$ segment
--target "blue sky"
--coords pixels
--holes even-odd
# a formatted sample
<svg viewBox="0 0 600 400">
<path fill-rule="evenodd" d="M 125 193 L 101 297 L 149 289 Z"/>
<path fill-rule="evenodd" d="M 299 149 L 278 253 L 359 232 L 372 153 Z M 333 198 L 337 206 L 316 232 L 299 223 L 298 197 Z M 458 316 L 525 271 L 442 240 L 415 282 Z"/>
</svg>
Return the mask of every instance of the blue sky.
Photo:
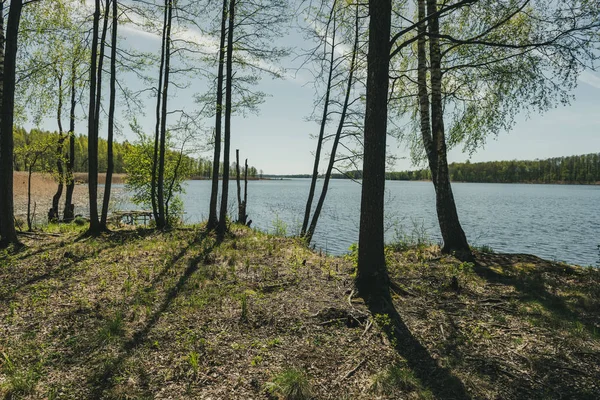
<svg viewBox="0 0 600 400">
<path fill-rule="evenodd" d="M 315 142 L 310 136 L 318 133 L 318 124 L 305 121 L 312 111 L 315 93 L 307 72 L 301 71 L 297 74 L 287 73 L 285 79 L 275 80 L 265 77 L 260 83 L 260 89 L 269 95 L 262 105 L 258 116 L 234 117 L 232 123 L 232 160 L 238 147 L 242 158 L 248 158 L 250 164 L 267 174 L 306 174 L 312 171 Z M 471 162 L 497 160 L 530 159 L 600 152 L 600 74 L 587 70 L 580 79 L 578 88 L 574 91 L 575 99 L 569 107 L 559 107 L 541 115 L 519 116 L 512 131 L 503 133 L 495 138 L 488 138 L 487 143 L 470 157 L 458 148 L 449 152 L 449 161 L 464 161 L 470 158 Z M 206 91 L 208 83 L 202 78 L 190 79 L 190 88 L 182 90 L 171 89 L 170 108 L 175 109 L 179 108 L 194 109 L 193 94 Z M 159 37 L 131 28 L 121 29 L 121 36 L 126 39 L 126 45 L 144 51 L 158 51 Z M 388 151 L 398 157 L 394 170 L 413 169 L 406 146 L 388 137 Z M 147 133 L 153 132 L 155 99 L 148 98 L 146 115 L 137 115 L 138 121 Z M 117 116 L 124 129 L 117 140 L 135 140 L 135 136 L 128 127 L 129 121 L 118 111 Z M 119 77 L 131 88 L 140 88 L 141 84 L 130 75 Z M 301 43 L 300 34 L 292 32 L 284 40 L 288 43 Z M 54 120 L 44 120 L 43 128 L 56 130 Z M 213 119 L 207 119 L 204 123 L 207 133 L 214 124 Z M 79 132 L 85 132 L 86 121 L 78 121 Z M 205 152 L 201 156 L 210 157 L 210 152 Z"/>
</svg>

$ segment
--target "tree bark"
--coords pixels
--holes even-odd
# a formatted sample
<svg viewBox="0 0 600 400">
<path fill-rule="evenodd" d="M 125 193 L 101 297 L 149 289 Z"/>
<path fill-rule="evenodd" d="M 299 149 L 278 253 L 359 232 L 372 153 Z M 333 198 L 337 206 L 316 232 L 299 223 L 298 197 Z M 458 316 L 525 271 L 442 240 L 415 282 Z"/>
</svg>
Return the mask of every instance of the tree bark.
<svg viewBox="0 0 600 400">
<path fill-rule="evenodd" d="M 436 206 L 440 228 L 444 244 L 442 249 L 443 253 L 454 253 L 462 258 L 471 258 L 471 252 L 464 232 L 460 224 L 452 191 L 449 176 L 443 116 L 442 89 L 441 55 L 438 36 L 439 32 L 439 19 L 437 15 L 437 7 L 436 0 L 427 0 L 427 12 L 430 17 L 429 28 L 430 37 L 431 79 L 431 123 L 433 143 L 435 147 L 437 169 L 435 174 Z"/>
<path fill-rule="evenodd" d="M 57 159 L 56 164 L 59 182 L 58 180 L 57 190 L 52 199 L 52 208 L 48 219 L 59 220 L 59 203 L 62 195 L 65 177 L 62 158 L 63 156 L 63 147 L 65 138 L 63 130 L 62 121 L 63 95 L 63 74 L 61 70 L 60 74 L 57 71 L 58 87 L 58 97 L 57 118 L 57 122 L 59 130 L 59 137 L 56 150 Z"/>
<path fill-rule="evenodd" d="M 73 171 L 74 173 L 75 157 L 75 119 L 76 97 L 76 89 L 75 85 L 76 81 L 77 69 L 76 59 L 74 56 L 71 67 L 71 97 L 69 131 L 69 157 L 66 165 L 67 169 L 66 175 L 67 179 L 65 198 L 65 204 L 63 216 L 63 220 L 66 222 L 72 221 L 74 217 L 74 205 L 71 203 L 75 185 Z"/>
<path fill-rule="evenodd" d="M 389 279 L 386 268 L 384 253 L 384 212 L 385 166 L 387 123 L 387 104 L 389 84 L 389 65 L 391 14 L 391 0 L 369 0 L 369 49 L 367 59 L 367 76 L 366 107 L 364 131 L 364 150 L 359 239 L 358 262 L 356 285 L 359 295 L 368 301 L 372 301 L 382 298 L 389 298 Z"/>
<path fill-rule="evenodd" d="M 94 235 L 100 233 L 100 225 L 98 217 L 97 200 L 98 170 L 98 139 L 96 125 L 97 118 L 96 113 L 96 106 L 97 76 L 98 46 L 98 37 L 100 13 L 100 0 L 95 0 L 95 8 L 93 16 L 93 25 L 91 55 L 90 74 L 90 94 L 88 114 L 88 185 L 89 201 L 90 223 L 88 233 Z"/>
<path fill-rule="evenodd" d="M 5 52 L 3 61 L 2 82 L 2 97 L 0 127 L 0 222 L 0 247 L 6 247 L 11 244 L 20 245 L 17 236 L 14 221 L 13 180 L 13 164 L 14 142 L 13 136 L 14 102 L 16 70 L 16 59 L 18 42 L 18 33 L 21 14 L 23 4 L 22 0 L 12 0 L 10 5 L 6 33 L 6 37 L 0 39 L 5 45 Z"/>
<path fill-rule="evenodd" d="M 0 108 L 2 107 L 3 91 L 4 67 L 4 63 L 5 59 L 4 54 L 5 39 L 4 26 L 4 2 L 0 0 Z M 5 178 L 2 174 L 3 169 L 4 165 L 2 162 L 3 155 L 2 154 L 2 143 L 1 120 L 2 117 L 0 112 L 0 166 L 3 166 L 0 169 L 0 176 L 3 180 L 0 180 L 0 192 L 4 192 L 6 189 L 1 182 L 5 182 Z M 0 245 L 2 242 L 2 216 L 4 208 L 2 205 L 3 201 L 2 195 L 0 193 Z M 17 168 L 14 155 L 13 153 L 13 168 Z"/>
<path fill-rule="evenodd" d="M 152 168 L 151 185 L 151 203 L 155 222 L 158 222 L 159 218 L 159 213 L 156 196 L 157 186 L 157 180 L 158 158 L 159 151 L 160 131 L 161 111 L 162 91 L 165 57 L 165 47 L 168 13 L 167 7 L 164 8 L 163 29 L 161 39 L 161 57 L 159 71 L 159 78 L 157 90 L 156 118 L 154 147 Z"/>
<path fill-rule="evenodd" d="M 226 68 L 226 93 L 224 137 L 223 177 L 222 182 L 222 193 L 219 219 L 217 227 L 218 236 L 222 238 L 227 230 L 227 226 L 226 222 L 228 201 L 229 173 L 229 160 L 230 146 L 231 124 L 232 98 L 232 86 L 233 44 L 233 36 L 235 16 L 235 6 L 236 0 L 230 0 L 230 4 L 228 18 L 227 55 Z"/>
<path fill-rule="evenodd" d="M 350 99 L 352 89 L 354 72 L 355 68 L 356 56 L 358 49 L 359 34 L 358 27 L 358 4 L 355 22 L 355 36 L 351 61 L 343 107 L 338 126 L 332 147 L 328 167 L 325 176 L 322 190 L 316 207 L 309 227 L 305 237 L 306 242 L 310 243 L 314 234 L 319 217 L 326 197 L 331 176 L 335 162 L 336 153 L 343 129 Z"/>
<path fill-rule="evenodd" d="M 240 183 L 241 178 L 239 162 L 239 149 L 236 149 L 236 177 L 237 189 L 238 211 L 238 217 L 237 222 L 245 225 L 245 204 L 242 200 L 241 193 L 241 181 Z"/>
<path fill-rule="evenodd" d="M 28 177 L 27 198 L 27 222 L 28 230 L 30 233 L 33 229 L 32 228 L 31 205 L 31 183 L 33 164 L 31 164 L 28 169 Z"/>
<path fill-rule="evenodd" d="M 421 135 L 424 147 L 432 176 L 432 180 L 435 188 L 437 180 L 437 159 L 433 144 L 431 129 L 429 91 L 427 87 L 427 66 L 426 43 L 426 36 L 427 24 L 421 24 L 418 28 L 418 32 L 419 38 L 417 44 L 418 70 L 418 78 L 417 76 Z M 418 0 L 418 21 L 423 21 L 426 17 L 426 9 L 425 0 Z"/>
<path fill-rule="evenodd" d="M 213 163 L 212 178 L 211 195 L 209 209 L 209 218 L 207 224 L 207 229 L 212 229 L 216 228 L 218 222 L 217 215 L 217 207 L 220 157 L 221 149 L 221 133 L 222 111 L 223 83 L 224 75 L 225 53 L 225 47 L 228 3 L 227 0 L 223 0 L 221 27 L 218 70 L 217 77 L 217 100 L 216 107 L 214 148 Z"/>
<path fill-rule="evenodd" d="M 167 226 L 168 219 L 165 213 L 164 190 L 165 157 L 166 153 L 166 125 L 168 92 L 170 65 L 170 39 L 171 33 L 172 11 L 173 4 L 172 0 L 165 0 L 165 5 L 168 11 L 165 41 L 165 50 L 164 57 L 165 57 L 163 86 L 162 95 L 162 101 L 159 155 L 157 190 L 157 194 L 158 212 L 159 216 L 156 222 L 157 228 L 162 229 Z"/>
<path fill-rule="evenodd" d="M 310 216 L 312 209 L 312 203 L 314 196 L 318 174 L 323 139 L 328 115 L 328 111 L 334 65 L 336 28 L 335 11 L 336 2 L 334 0 L 330 14 L 330 18 L 333 22 L 333 30 L 332 37 L 331 52 L 326 90 L 324 102 L 324 106 L 315 156 L 310 188 L 305 210 L 303 223 L 300 234 L 301 237 L 305 237 L 309 244 L 312 236 L 307 238 L 307 232 Z M 327 46 L 327 37 L 325 40 L 325 46 Z"/>
<path fill-rule="evenodd" d="M 102 229 L 107 231 L 107 220 L 110 198 L 112 182 L 112 177 L 114 169 L 113 144 L 114 132 L 115 99 L 116 95 L 116 48 L 117 46 L 118 8 L 117 0 L 112 0 L 112 20 L 111 43 L 111 55 L 110 78 L 109 110 L 108 119 L 107 146 L 107 167 L 105 183 L 101 221 Z"/>
<path fill-rule="evenodd" d="M 247 159 L 245 159 L 244 174 L 244 197 L 243 201 L 244 207 L 244 218 L 243 223 L 247 225 L 247 216 L 246 212 L 247 208 L 247 192 L 248 182 L 247 178 L 248 172 L 248 166 Z"/>
</svg>

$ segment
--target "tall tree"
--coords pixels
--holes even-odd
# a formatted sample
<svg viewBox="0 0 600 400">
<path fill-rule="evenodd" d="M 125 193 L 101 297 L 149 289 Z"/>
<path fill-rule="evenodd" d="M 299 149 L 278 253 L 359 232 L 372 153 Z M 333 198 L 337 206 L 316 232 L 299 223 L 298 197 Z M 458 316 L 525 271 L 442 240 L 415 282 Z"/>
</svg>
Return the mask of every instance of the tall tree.
<svg viewBox="0 0 600 400">
<path fill-rule="evenodd" d="M 116 94 L 116 60 L 117 40 L 118 18 L 118 5 L 117 0 L 112 0 L 112 20 L 111 43 L 110 87 L 108 123 L 107 146 L 107 169 L 105 183 L 101 221 L 102 229 L 107 230 L 107 220 L 110 198 L 112 181 L 112 177 L 114 169 L 113 141 L 114 135 L 114 122 Z"/>
<path fill-rule="evenodd" d="M 327 80 L 323 106 L 323 112 L 321 120 L 319 134 L 317 140 L 317 147 L 315 152 L 313 170 L 309 192 L 306 204 L 303 222 L 300 234 L 301 238 L 306 236 L 312 209 L 312 203 L 314 196 L 318 174 L 324 135 L 327 122 L 329 115 L 329 109 L 331 89 L 333 78 L 333 73 L 335 68 L 336 26 L 335 11 L 336 5 L 336 1 L 334 1 L 331 8 L 327 25 L 324 36 L 324 43 L 325 53 L 327 53 L 327 45 L 329 38 L 329 25 L 332 24 L 331 37 L 331 50 L 329 59 Z M 310 237 L 307 241 L 310 242 Z"/>
<path fill-rule="evenodd" d="M 230 165 L 229 162 L 231 127 L 232 97 L 233 75 L 233 40 L 235 21 L 236 0 L 230 0 L 228 18 L 227 49 L 226 71 L 225 80 L 225 123 L 224 132 L 223 167 L 222 190 L 219 220 L 217 227 L 217 232 L 220 237 L 223 237 L 227 229 L 226 220 L 228 203 L 229 169 Z"/>
<path fill-rule="evenodd" d="M 168 13 L 166 6 L 163 10 L 163 21 L 161 39 L 161 48 L 159 72 L 159 77 L 157 89 L 157 93 L 155 117 L 155 126 L 154 147 L 152 167 L 151 184 L 150 188 L 151 192 L 151 203 L 155 221 L 159 221 L 159 211 L 156 197 L 157 183 L 158 160 L 159 156 L 160 131 L 161 123 L 161 110 L 162 94 L 164 74 L 166 36 Z"/>
<path fill-rule="evenodd" d="M 65 180 L 64 161 L 63 152 L 64 142 L 67 137 L 64 134 L 62 123 L 62 115 L 64 91 L 63 86 L 64 72 L 57 67 L 55 71 L 58 87 L 58 93 L 57 116 L 56 114 L 59 136 L 56 148 L 56 160 L 57 178 L 58 182 L 57 189 L 52 199 L 52 207 L 49 214 L 49 219 L 58 220 L 59 218 L 59 204 L 62 194 Z"/>
<path fill-rule="evenodd" d="M 13 183 L 13 130 L 16 59 L 17 55 L 19 26 L 23 4 L 23 0 L 12 0 L 10 4 L 5 40 L 0 36 L 0 41 L 4 48 L 4 55 L 2 77 L 2 98 L 0 120 L 0 215 L 0 247 L 5 247 L 11 244 L 20 245 L 16 232 L 14 222 Z"/>
<path fill-rule="evenodd" d="M 74 176 L 76 144 L 75 129 L 75 117 L 77 103 L 76 90 L 76 84 L 78 77 L 79 50 L 81 47 L 77 44 L 74 48 L 74 53 L 71 64 L 70 83 L 70 102 L 69 125 L 69 155 L 66 164 L 66 181 L 65 202 L 63 216 L 63 220 L 68 222 L 74 219 L 74 206 L 72 202 L 72 199 L 75 186 Z"/>
<path fill-rule="evenodd" d="M 447 151 L 443 114 L 442 85 L 441 54 L 438 36 L 439 32 L 439 19 L 436 0 L 427 0 L 427 10 L 429 19 L 430 47 L 431 69 L 430 75 L 431 85 L 431 129 L 434 148 L 435 165 L 436 170 L 433 174 L 436 197 L 436 206 L 439 224 L 444 244 L 441 252 L 454 253 L 464 258 L 471 258 L 471 252 L 464 232 L 460 223 L 452 191 L 448 172 Z"/>
<path fill-rule="evenodd" d="M 358 261 L 356 281 L 356 287 L 360 296 L 368 300 L 389 297 L 389 279 L 385 265 L 384 248 L 384 212 L 385 166 L 387 123 L 387 106 L 389 82 L 389 62 L 392 4 L 391 0 L 369 0 L 369 46 L 367 62 L 367 77 L 366 110 L 364 129 L 364 150 L 359 239 Z"/>
<path fill-rule="evenodd" d="M 95 0 L 93 19 L 90 71 L 88 119 L 88 185 L 89 203 L 90 225 L 88 233 L 93 234 L 98 234 L 101 229 L 100 222 L 98 216 L 97 197 L 98 175 L 98 131 L 96 128 L 97 117 L 96 112 L 97 109 L 96 104 L 97 80 L 99 72 L 98 67 L 98 47 L 100 12 L 100 0 Z"/>
<path fill-rule="evenodd" d="M 219 173 L 221 146 L 221 127 L 222 117 L 224 68 L 225 60 L 225 43 L 227 32 L 227 20 L 228 0 L 223 0 L 221 21 L 220 40 L 217 79 L 216 100 L 215 126 L 214 135 L 214 146 L 211 194 L 209 208 L 209 218 L 206 226 L 210 229 L 216 228 L 218 222 L 217 213 L 217 203 L 218 193 Z"/>
<path fill-rule="evenodd" d="M 162 229 L 167 226 L 168 220 L 165 211 L 164 178 L 165 174 L 166 138 L 166 129 L 167 107 L 170 68 L 170 59 L 172 14 L 173 4 L 173 0 L 165 0 L 165 13 L 167 13 L 164 41 L 164 71 L 162 91 L 161 114 L 160 136 L 159 145 L 158 165 L 157 176 L 157 193 L 158 215 L 156 222 L 157 228 Z"/>
<path fill-rule="evenodd" d="M 330 154 L 328 166 L 325 175 L 322 190 L 305 237 L 308 244 L 312 240 L 321 211 L 323 207 L 332 173 L 336 160 L 337 149 L 340 141 L 346 120 L 346 116 L 348 112 L 354 81 L 354 77 L 359 44 L 359 7 L 356 3 L 355 8 L 356 11 L 354 21 L 354 43 L 352 48 L 344 100 L 338 124 Z M 332 54 L 334 50 L 332 47 Z"/>
</svg>

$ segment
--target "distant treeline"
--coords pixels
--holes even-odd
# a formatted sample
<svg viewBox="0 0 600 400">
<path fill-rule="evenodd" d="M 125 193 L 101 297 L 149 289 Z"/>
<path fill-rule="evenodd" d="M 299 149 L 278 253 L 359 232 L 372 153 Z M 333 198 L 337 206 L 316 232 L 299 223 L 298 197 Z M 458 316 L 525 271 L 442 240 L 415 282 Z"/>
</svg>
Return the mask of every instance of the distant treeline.
<svg viewBox="0 0 600 400">
<path fill-rule="evenodd" d="M 450 177 L 451 181 L 498 183 L 570 183 L 591 184 L 600 183 L 600 153 L 591 153 L 591 154 L 553 158 L 542 160 L 525 161 L 521 160 L 472 163 L 468 161 L 464 163 L 450 163 L 449 168 Z M 431 180 L 431 175 L 429 169 L 423 169 L 414 171 L 386 172 L 386 180 Z M 344 174 L 338 173 L 331 175 L 335 179 L 362 179 L 362 171 L 349 171 Z M 311 178 L 310 174 L 299 174 L 295 175 L 268 175 L 269 177 L 292 178 Z"/>
<path fill-rule="evenodd" d="M 471 163 L 468 161 L 464 163 L 453 163 L 449 165 L 450 178 L 452 181 L 471 182 L 506 183 L 571 183 L 592 184 L 600 182 L 600 153 L 590 153 L 592 154 L 550 158 L 551 159 L 527 161 L 521 160 Z M 386 178 L 392 180 L 422 180 L 431 179 L 430 170 L 418 170 L 416 171 L 390 172 Z"/>
<path fill-rule="evenodd" d="M 36 143 L 46 143 L 51 142 L 58 143 L 58 133 L 32 129 L 29 132 L 22 128 L 15 128 L 14 135 L 14 145 L 15 149 L 13 163 L 15 172 L 27 170 L 28 153 L 26 149 Z M 189 164 L 191 173 L 189 177 L 197 179 L 211 179 L 213 166 L 211 160 L 184 155 L 183 162 Z M 75 135 L 75 159 L 74 172 L 88 172 L 88 150 L 87 135 Z M 125 154 L 134 144 L 125 141 L 121 143 L 113 142 L 114 173 L 126 173 Z M 56 164 L 56 147 L 52 146 L 41 154 L 33 169 L 36 172 L 46 172 Z M 106 172 L 107 166 L 107 141 L 99 137 L 98 153 L 99 172 Z M 257 168 L 248 166 L 248 176 L 254 179 L 258 177 Z M 235 178 L 235 163 L 231 163 L 230 173 Z M 68 151 L 68 140 L 64 140 L 64 152 Z M 221 164 L 220 171 L 221 176 L 223 167 Z"/>
</svg>

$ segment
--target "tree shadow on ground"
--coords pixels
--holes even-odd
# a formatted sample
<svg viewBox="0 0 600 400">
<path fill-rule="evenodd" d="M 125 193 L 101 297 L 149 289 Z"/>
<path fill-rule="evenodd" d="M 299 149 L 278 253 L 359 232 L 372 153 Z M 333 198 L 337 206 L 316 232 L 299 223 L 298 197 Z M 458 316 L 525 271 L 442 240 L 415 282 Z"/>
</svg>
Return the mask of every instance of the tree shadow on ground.
<svg viewBox="0 0 600 400">
<path fill-rule="evenodd" d="M 94 248 L 94 252 L 89 252 L 84 255 L 77 255 L 67 250 L 64 254 L 62 262 L 58 262 L 55 266 L 45 269 L 45 271 L 39 274 L 31 276 L 24 280 L 22 274 L 12 274 L 13 282 L 2 282 L 7 290 L 8 295 L 4 295 L 0 294 L 0 302 L 7 303 L 13 299 L 18 291 L 24 290 L 28 287 L 50 279 L 62 276 L 67 278 L 74 274 L 77 266 L 84 261 L 97 256 L 102 252 L 117 247 L 119 243 L 108 243 L 108 245 Z M 21 259 L 24 260 L 40 253 L 36 252 Z M 50 251 L 53 249 L 49 248 L 44 251 Z M 68 263 L 63 259 L 69 259 Z M 54 250 L 59 247 L 58 245 Z"/>
<path fill-rule="evenodd" d="M 467 400 L 471 398 L 462 382 L 447 369 L 440 366 L 430 353 L 410 331 L 395 307 L 389 294 L 367 302 L 368 307 L 372 315 L 387 315 L 391 323 L 381 327 L 392 344 L 397 354 L 406 360 L 408 366 L 425 387 L 431 391 L 436 398 L 447 400 Z"/>
<path fill-rule="evenodd" d="M 182 290 L 192 275 L 198 270 L 199 266 L 218 244 L 212 241 L 208 245 L 204 245 L 201 252 L 193 258 L 188 261 L 187 267 L 176 282 L 170 288 L 166 290 L 166 294 L 158 307 L 152 314 L 145 324 L 133 334 L 131 338 L 121 345 L 121 354 L 108 362 L 104 363 L 100 371 L 90 377 L 89 381 L 94 386 L 90 398 L 97 399 L 105 397 L 110 390 L 114 387 L 114 381 L 113 377 L 117 374 L 126 361 L 132 356 L 134 351 L 145 343 L 149 334 L 159 321 L 162 315 L 165 313 Z M 206 233 L 202 233 L 198 239 L 182 249 L 153 281 L 152 286 L 156 285 L 165 275 L 175 263 L 185 255 L 191 246 L 197 244 L 205 244 Z M 154 395 L 147 390 L 146 396 L 152 397 Z"/>
<path fill-rule="evenodd" d="M 474 272 L 489 282 L 496 284 L 511 286 L 518 292 L 518 300 L 523 303 L 534 302 L 539 303 L 549 314 L 543 318 L 547 324 L 559 324 L 563 322 L 572 323 L 579 322 L 591 335 L 598 336 L 598 329 L 590 318 L 582 313 L 579 308 L 570 307 L 565 298 L 548 290 L 549 286 L 565 290 L 567 286 L 558 281 L 551 282 L 551 278 L 568 280 L 572 276 L 578 275 L 579 271 L 571 266 L 548 261 L 532 255 L 522 254 L 482 254 L 478 255 L 475 264 Z M 523 265 L 529 266 L 523 272 Z M 548 278 L 543 275 L 549 273 Z"/>
</svg>

